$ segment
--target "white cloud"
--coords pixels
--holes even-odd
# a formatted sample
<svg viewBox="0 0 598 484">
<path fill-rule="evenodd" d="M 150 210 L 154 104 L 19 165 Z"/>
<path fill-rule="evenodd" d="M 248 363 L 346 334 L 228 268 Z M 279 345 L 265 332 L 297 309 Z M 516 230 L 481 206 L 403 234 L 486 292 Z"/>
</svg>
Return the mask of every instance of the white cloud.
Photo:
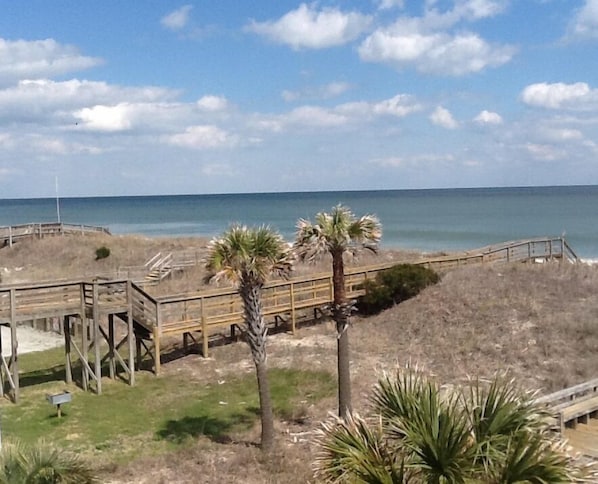
<svg viewBox="0 0 598 484">
<path fill-rule="evenodd" d="M 449 110 L 439 105 L 430 116 L 430 120 L 431 120 L 433 124 L 440 126 L 447 129 L 457 129 L 458 125 L 457 121 L 453 117 Z"/>
<path fill-rule="evenodd" d="M 598 38 L 598 0 L 586 0 L 582 8 L 577 11 L 570 26 L 570 35 L 575 37 L 588 38 Z"/>
<path fill-rule="evenodd" d="M 486 110 L 482 110 L 473 120 L 473 121 L 481 125 L 486 124 L 497 125 L 503 123 L 503 119 L 498 113 L 492 112 Z"/>
<path fill-rule="evenodd" d="M 457 13 L 465 18 L 473 20 L 486 18 L 495 16 L 503 12 L 506 8 L 509 2 L 505 0 L 458 0 L 456 3 L 455 10 Z"/>
<path fill-rule="evenodd" d="M 359 48 L 359 55 L 365 61 L 371 62 L 386 63 L 400 69 L 412 65 L 419 71 L 423 73 L 457 76 L 478 72 L 488 67 L 497 67 L 510 61 L 515 52 L 513 47 L 506 45 L 491 45 L 474 33 L 463 33 L 452 35 L 442 32 L 427 33 L 415 31 L 403 30 L 399 24 L 389 29 L 379 29 L 365 39 Z"/>
<path fill-rule="evenodd" d="M 60 44 L 52 39 L 30 41 L 22 40 L 11 41 L 0 38 L 0 84 L 8 85 L 20 80 L 51 77 L 90 68 L 101 63 L 101 59 L 81 55 L 76 47 Z"/>
<path fill-rule="evenodd" d="M 331 110 L 315 106 L 303 106 L 293 110 L 285 117 L 288 123 L 297 124 L 308 126 L 329 127 L 344 125 L 349 121 L 347 117 Z"/>
<path fill-rule="evenodd" d="M 590 110 L 598 108 L 598 90 L 589 88 L 589 84 L 582 82 L 572 84 L 558 83 L 540 83 L 528 85 L 522 92 L 521 97 L 522 101 L 531 106 L 555 109 Z"/>
<path fill-rule="evenodd" d="M 545 161 L 554 161 L 567 158 L 566 152 L 563 150 L 554 146 L 546 144 L 542 144 L 528 143 L 525 147 L 530 155 L 534 158 L 538 160 Z"/>
<path fill-rule="evenodd" d="M 403 117 L 421 110 L 422 108 L 411 95 L 400 94 L 388 99 L 372 103 L 363 101 L 344 103 L 331 108 L 307 105 L 296 108 L 285 114 L 260 118 L 252 122 L 252 126 L 268 131 L 279 132 L 289 125 L 320 127 L 337 127 L 349 124 L 367 123 L 376 118 L 384 116 Z"/>
<path fill-rule="evenodd" d="M 340 95 L 351 89 L 351 84 L 344 82 L 332 82 L 323 86 L 319 86 L 314 88 L 308 88 L 297 91 L 284 90 L 281 95 L 284 100 L 288 102 L 296 101 L 302 99 L 329 99 Z"/>
<path fill-rule="evenodd" d="M 109 106 L 97 105 L 90 108 L 84 108 L 74 113 L 75 117 L 81 120 L 84 128 L 89 130 L 110 132 L 128 130 L 132 125 L 130 104 L 125 103 L 114 106 Z"/>
<path fill-rule="evenodd" d="M 225 97 L 210 95 L 206 95 L 201 98 L 197 101 L 197 105 L 201 110 L 211 112 L 223 111 L 227 109 L 229 105 L 228 101 Z"/>
<path fill-rule="evenodd" d="M 171 144 L 196 149 L 207 149 L 218 148 L 236 143 L 234 139 L 227 131 L 213 125 L 197 125 L 186 128 L 185 132 L 169 136 L 165 139 Z"/>
<path fill-rule="evenodd" d="M 191 11 L 193 7 L 190 5 L 184 5 L 161 18 L 160 23 L 161 21 L 162 26 L 166 28 L 174 31 L 183 29 L 187 25 L 189 21 L 189 16 Z"/>
<path fill-rule="evenodd" d="M 259 22 L 253 21 L 247 26 L 246 30 L 262 35 L 275 42 L 289 45 L 294 49 L 300 49 L 304 48 L 317 49 L 343 45 L 355 39 L 367 29 L 371 22 L 371 17 L 355 12 L 344 12 L 335 8 L 324 8 L 317 10 L 315 5 L 301 4 L 297 9 L 289 12 L 276 21 Z"/>
<path fill-rule="evenodd" d="M 382 10 L 385 10 L 393 8 L 403 8 L 404 6 L 404 0 L 378 0 L 379 5 L 378 8 Z"/>
</svg>

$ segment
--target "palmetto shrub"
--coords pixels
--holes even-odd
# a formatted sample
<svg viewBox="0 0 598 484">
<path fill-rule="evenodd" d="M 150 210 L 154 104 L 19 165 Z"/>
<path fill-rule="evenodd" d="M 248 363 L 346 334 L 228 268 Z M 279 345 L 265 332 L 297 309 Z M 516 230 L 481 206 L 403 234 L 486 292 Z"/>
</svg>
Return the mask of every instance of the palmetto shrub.
<svg viewBox="0 0 598 484">
<path fill-rule="evenodd" d="M 374 280 L 368 280 L 364 282 L 365 295 L 359 298 L 357 302 L 357 308 L 360 313 L 368 315 L 376 314 L 392 306 L 415 296 L 426 287 L 439 282 L 439 277 L 437 273 L 430 269 L 420 265 L 408 264 L 399 264 L 387 269 L 379 272 Z"/>
<path fill-rule="evenodd" d="M 593 468 L 581 468 L 565 451 L 565 445 L 550 431 L 546 412 L 534 401 L 534 394 L 520 390 L 513 381 L 500 374 L 490 382 L 473 381 L 465 387 L 445 389 L 418 370 L 409 367 L 381 378 L 371 395 L 372 414 L 366 419 L 352 413 L 346 420 L 335 419 L 325 423 L 317 441 L 318 451 L 315 466 L 318 482 L 337 482 L 390 484 L 401 483 L 484 483 L 488 484 L 521 483 L 543 484 L 573 482 L 582 475 L 596 477 Z"/>
<path fill-rule="evenodd" d="M 94 473 L 79 457 L 56 448 L 44 442 L 39 442 L 32 445 L 26 445 L 16 441 L 4 443 L 0 454 L 0 484 L 91 484 L 99 482 Z"/>
</svg>

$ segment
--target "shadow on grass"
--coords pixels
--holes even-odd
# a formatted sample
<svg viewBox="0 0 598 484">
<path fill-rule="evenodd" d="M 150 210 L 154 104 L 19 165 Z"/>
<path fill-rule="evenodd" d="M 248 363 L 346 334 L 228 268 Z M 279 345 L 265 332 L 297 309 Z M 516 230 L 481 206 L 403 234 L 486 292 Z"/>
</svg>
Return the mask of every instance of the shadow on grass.
<svg viewBox="0 0 598 484">
<path fill-rule="evenodd" d="M 212 417 L 205 415 L 194 417 L 186 416 L 180 419 L 167 421 L 162 429 L 155 433 L 160 440 L 167 440 L 179 444 L 191 437 L 205 436 L 218 443 L 229 443 L 232 439 L 225 434 L 233 428 L 240 425 L 244 426 L 248 426 L 252 424 L 255 418 L 250 415 L 244 414 L 235 414 L 225 419 L 221 419 Z"/>
</svg>

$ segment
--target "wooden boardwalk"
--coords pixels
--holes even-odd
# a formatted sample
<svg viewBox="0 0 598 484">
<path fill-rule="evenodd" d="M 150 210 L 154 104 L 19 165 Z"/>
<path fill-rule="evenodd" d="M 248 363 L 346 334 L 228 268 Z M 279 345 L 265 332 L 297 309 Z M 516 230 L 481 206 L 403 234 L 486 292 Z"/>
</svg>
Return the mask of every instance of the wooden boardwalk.
<svg viewBox="0 0 598 484">
<path fill-rule="evenodd" d="M 13 226 L 4 226 L 0 227 L 0 246 L 11 246 L 17 241 L 28 238 L 43 238 L 48 236 L 63 235 L 82 235 L 98 233 L 110 234 L 109 230 L 103 227 L 55 222 L 57 223 L 32 223 Z"/>
<path fill-rule="evenodd" d="M 549 407 L 550 412 L 554 415 L 554 427 L 561 435 L 567 439 L 573 451 L 595 459 L 598 458 L 598 378 L 550 394 L 537 399 L 538 403 L 545 404 Z"/>
<path fill-rule="evenodd" d="M 74 361 L 79 360 L 82 370 L 81 380 L 83 388 L 93 387 L 97 393 L 101 393 L 102 366 L 107 364 L 111 378 L 119 371 L 133 385 L 135 367 L 147 354 L 152 360 L 156 374 L 160 373 L 160 360 L 163 338 L 182 334 L 185 345 L 191 340 L 199 342 L 204 356 L 208 355 L 210 340 L 227 332 L 234 334 L 235 328 L 243 322 L 242 302 L 235 289 L 216 290 L 154 298 L 130 280 L 97 280 L 9 286 L 0 286 L 0 324 L 11 327 L 11 355 L 0 355 L 0 392 L 8 391 L 14 400 L 18 400 L 19 386 L 17 325 L 22 322 L 51 317 L 59 318 L 65 337 L 66 380 L 71 383 Z M 332 273 L 323 273 L 267 284 L 263 290 L 263 302 L 264 314 L 270 322 L 286 324 L 289 330 L 295 333 L 298 318 L 303 314 L 320 309 L 330 304 L 333 299 Z M 577 261 L 577 257 L 563 238 L 542 238 L 505 243 L 451 256 L 424 259 L 416 263 L 441 271 L 468 264 L 548 260 L 553 259 Z M 363 294 L 362 283 L 379 272 L 400 262 L 395 261 L 379 265 L 353 268 L 346 270 L 347 297 L 353 299 Z M 79 325 L 80 338 L 73 338 L 73 325 Z"/>
</svg>

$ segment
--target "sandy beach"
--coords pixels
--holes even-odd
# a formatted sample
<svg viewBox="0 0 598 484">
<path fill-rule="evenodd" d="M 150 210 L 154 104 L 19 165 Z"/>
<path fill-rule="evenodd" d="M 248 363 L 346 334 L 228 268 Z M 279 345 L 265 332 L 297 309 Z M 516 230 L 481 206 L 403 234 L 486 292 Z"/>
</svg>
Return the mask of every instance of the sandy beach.
<svg viewBox="0 0 598 484">
<path fill-rule="evenodd" d="M 17 326 L 18 353 L 21 354 L 44 350 L 63 345 L 63 337 L 55 333 L 37 330 L 27 326 Z M 6 356 L 10 354 L 11 350 L 11 345 L 10 328 L 5 326 L 1 326 L 2 338 L 2 354 Z"/>
</svg>

